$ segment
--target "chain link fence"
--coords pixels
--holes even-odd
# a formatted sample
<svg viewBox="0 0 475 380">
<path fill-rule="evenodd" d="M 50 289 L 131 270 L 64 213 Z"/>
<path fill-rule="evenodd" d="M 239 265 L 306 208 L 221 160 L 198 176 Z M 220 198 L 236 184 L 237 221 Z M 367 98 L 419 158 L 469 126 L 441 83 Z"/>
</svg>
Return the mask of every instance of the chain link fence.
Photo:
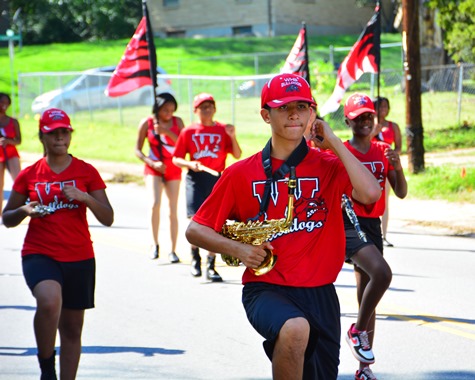
<svg viewBox="0 0 475 380">
<path fill-rule="evenodd" d="M 203 67 L 214 63 L 218 64 L 223 61 L 230 62 L 236 67 L 244 67 L 248 68 L 252 67 L 255 75 L 262 75 L 272 72 L 278 72 L 280 68 L 289 54 L 289 51 L 274 52 L 256 52 L 245 54 L 232 54 L 204 57 L 196 57 L 184 59 L 176 59 L 170 60 L 164 59 L 160 59 L 160 64 L 168 68 L 170 72 L 175 72 L 178 74 L 189 72 L 196 67 L 197 62 L 201 62 Z M 316 62 L 321 61 L 330 63 L 332 67 L 336 67 L 334 62 L 339 59 L 342 61 L 351 47 L 340 47 L 336 48 L 332 46 L 328 48 L 314 49 L 309 49 L 308 53 L 310 62 Z M 383 44 L 386 49 L 389 46 Z M 401 44 L 397 45 L 400 49 Z"/>
<path fill-rule="evenodd" d="M 46 108 L 55 107 L 63 108 L 73 116 L 79 116 L 94 123 L 105 122 L 136 126 L 139 120 L 151 112 L 152 92 L 150 87 L 137 90 L 124 97 L 112 98 L 105 96 L 104 91 L 112 73 L 56 72 L 19 74 L 19 107 L 20 117 L 31 117 Z M 171 91 L 177 99 L 179 106 L 177 114 L 183 118 L 186 124 L 195 120 L 191 101 L 198 92 L 207 92 L 213 94 L 217 102 L 217 119 L 239 125 L 246 123 L 262 125 L 260 117 L 260 92 L 263 85 L 273 74 L 246 76 L 198 76 L 161 74 L 160 78 L 158 92 Z M 438 66 L 421 68 L 422 114 L 424 128 L 434 129 L 475 122 L 475 66 L 469 64 Z M 389 119 L 396 121 L 400 126 L 405 126 L 405 79 L 403 70 L 384 70 L 380 75 L 379 94 L 390 99 L 391 107 Z M 336 82 L 336 72 L 326 73 L 313 72 L 312 77 L 312 85 L 317 102 L 322 105 L 329 97 Z M 365 73 L 347 92 L 348 97 L 353 92 L 363 92 L 374 98 L 377 94 L 377 76 Z M 344 128 L 343 106 L 338 111 L 326 117 L 333 128 Z"/>
</svg>

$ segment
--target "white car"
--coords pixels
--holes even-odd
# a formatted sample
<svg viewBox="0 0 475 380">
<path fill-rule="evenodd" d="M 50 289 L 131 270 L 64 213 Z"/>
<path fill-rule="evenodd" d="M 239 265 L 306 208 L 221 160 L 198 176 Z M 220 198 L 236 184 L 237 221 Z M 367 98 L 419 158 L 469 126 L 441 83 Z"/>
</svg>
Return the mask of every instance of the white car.
<svg viewBox="0 0 475 380">
<path fill-rule="evenodd" d="M 49 108 L 58 108 L 62 109 L 68 113 L 73 113 L 77 111 L 92 109 L 113 108 L 121 106 L 130 106 L 147 105 L 152 106 L 153 102 L 152 91 L 152 86 L 144 86 L 123 96 L 117 97 L 107 97 L 104 92 L 115 68 L 114 66 L 107 67 L 97 68 L 84 71 L 80 76 L 67 83 L 64 87 L 47 92 L 40 95 L 33 100 L 32 107 L 33 114 L 40 113 Z M 173 94 L 170 79 L 165 79 L 158 75 L 158 93 L 169 92 Z M 167 74 L 163 69 L 157 68 L 159 74 Z"/>
</svg>

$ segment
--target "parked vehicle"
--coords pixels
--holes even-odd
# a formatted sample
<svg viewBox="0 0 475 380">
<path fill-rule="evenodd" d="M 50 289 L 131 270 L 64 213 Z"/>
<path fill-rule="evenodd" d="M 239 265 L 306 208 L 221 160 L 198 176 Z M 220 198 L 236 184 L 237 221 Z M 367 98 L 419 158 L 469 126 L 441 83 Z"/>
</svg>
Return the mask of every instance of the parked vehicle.
<svg viewBox="0 0 475 380">
<path fill-rule="evenodd" d="M 128 94 L 118 97 L 109 97 L 105 95 L 105 90 L 115 67 L 111 66 L 87 70 L 61 88 L 46 92 L 33 99 L 32 108 L 33 113 L 40 113 L 49 108 L 60 108 L 64 110 L 68 113 L 72 113 L 83 110 L 91 109 L 114 108 L 120 106 L 153 105 L 152 86 L 144 86 Z M 158 93 L 169 92 L 173 93 L 171 86 L 171 81 L 158 75 Z M 159 74 L 167 74 L 163 69 L 157 68 Z"/>
<path fill-rule="evenodd" d="M 256 79 L 248 80 L 246 81 L 241 83 L 238 87 L 238 96 L 241 97 L 260 97 L 262 88 L 264 85 L 271 78 L 269 77 L 261 77 Z"/>
</svg>

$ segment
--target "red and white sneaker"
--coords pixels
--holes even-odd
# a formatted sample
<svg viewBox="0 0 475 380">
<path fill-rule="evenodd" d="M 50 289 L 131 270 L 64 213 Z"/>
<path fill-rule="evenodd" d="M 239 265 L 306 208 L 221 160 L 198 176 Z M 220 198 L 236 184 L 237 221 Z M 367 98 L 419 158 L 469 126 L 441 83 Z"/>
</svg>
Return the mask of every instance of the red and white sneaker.
<svg viewBox="0 0 475 380">
<path fill-rule="evenodd" d="M 355 380 L 377 380 L 377 379 L 374 375 L 369 367 L 365 367 L 361 370 L 356 371 L 355 378 Z"/>
<path fill-rule="evenodd" d="M 368 335 L 366 331 L 353 332 L 354 323 L 352 324 L 346 335 L 346 340 L 350 348 L 352 353 L 356 359 L 363 363 L 370 364 L 374 364 L 375 360 L 371 347 L 370 347 Z"/>
</svg>

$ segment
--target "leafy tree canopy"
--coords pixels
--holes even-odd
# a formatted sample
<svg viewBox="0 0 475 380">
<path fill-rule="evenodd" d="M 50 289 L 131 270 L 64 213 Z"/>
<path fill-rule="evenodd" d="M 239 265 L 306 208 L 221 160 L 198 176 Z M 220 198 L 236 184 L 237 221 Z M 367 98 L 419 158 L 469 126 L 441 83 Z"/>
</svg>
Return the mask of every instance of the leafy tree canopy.
<svg viewBox="0 0 475 380">
<path fill-rule="evenodd" d="M 445 48 L 455 61 L 462 61 L 470 63 L 475 63 L 475 0 L 429 0 L 428 5 L 433 8 L 437 8 L 439 11 L 438 19 L 439 25 L 445 30 L 444 37 Z"/>
<path fill-rule="evenodd" d="M 56 42 L 71 42 L 100 39 L 106 39 L 110 40 L 130 37 L 133 33 L 142 16 L 141 0 L 10 0 L 10 14 L 12 15 L 21 7 L 20 18 L 22 25 L 22 32 L 25 43 L 32 44 L 46 44 Z M 13 27 L 18 29 L 18 21 Z"/>
</svg>

